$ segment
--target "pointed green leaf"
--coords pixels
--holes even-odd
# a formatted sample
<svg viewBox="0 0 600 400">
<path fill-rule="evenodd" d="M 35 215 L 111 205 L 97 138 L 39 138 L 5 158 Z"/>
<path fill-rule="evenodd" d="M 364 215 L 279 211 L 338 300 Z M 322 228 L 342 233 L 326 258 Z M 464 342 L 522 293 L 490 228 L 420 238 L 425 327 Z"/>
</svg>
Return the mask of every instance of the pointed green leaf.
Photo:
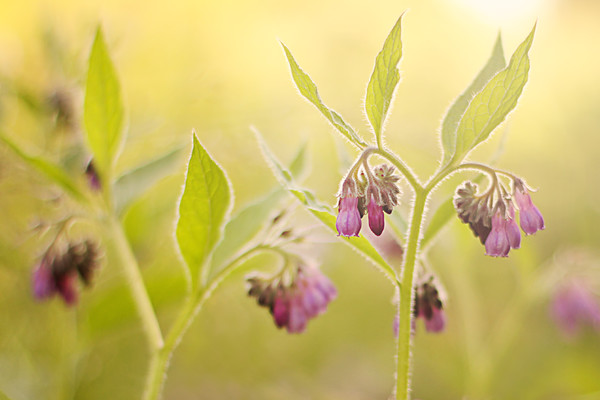
<svg viewBox="0 0 600 400">
<path fill-rule="evenodd" d="M 528 78 L 528 73 L 530 64 L 528 54 L 534 36 L 535 25 L 527 38 L 522 42 L 512 56 L 508 66 L 494 76 L 481 92 L 476 95 L 469 105 L 458 126 L 456 141 L 456 150 L 451 160 L 455 165 L 461 162 L 468 153 L 479 144 L 487 139 L 491 133 L 506 117 L 515 107 Z"/>
<path fill-rule="evenodd" d="M 397 66 L 402 56 L 401 27 L 401 22 L 404 12 L 399 18 L 387 38 L 382 49 L 376 58 L 374 69 L 368 84 L 365 103 L 365 110 L 374 132 L 378 144 L 381 143 L 382 130 L 387 116 L 388 110 L 398 83 L 400 78 Z"/>
<path fill-rule="evenodd" d="M 230 211 L 232 196 L 229 181 L 221 167 L 212 159 L 206 150 L 202 147 L 194 132 L 193 137 L 193 145 L 185 181 L 185 185 L 179 205 L 179 216 L 176 229 L 176 236 L 180 251 L 188 267 L 188 275 L 194 288 L 200 273 L 204 273 L 203 268 L 211 252 L 222 236 L 223 227 Z"/>
<path fill-rule="evenodd" d="M 339 114 L 325 105 L 322 101 L 318 93 L 317 87 L 311 79 L 298 65 L 288 48 L 282 43 L 281 43 L 286 55 L 291 71 L 292 77 L 301 95 L 311 102 L 339 132 L 359 148 L 366 146 L 366 144 L 354 130 Z"/>
<path fill-rule="evenodd" d="M 79 201 L 84 201 L 87 199 L 78 186 L 68 174 L 60 167 L 42 158 L 29 155 L 9 139 L 4 134 L 0 133 L 0 140 L 6 144 L 14 153 L 36 170 L 44 175 L 51 181 L 59 186 L 74 198 Z"/>
<path fill-rule="evenodd" d="M 87 141 L 94 157 L 94 163 L 101 177 L 106 181 L 110 177 L 115 156 L 120 149 L 122 138 L 124 109 L 121 97 L 121 89 L 114 67 L 107 50 L 100 27 L 97 31 L 90 55 L 84 104 L 84 119 L 87 135 Z"/>
<path fill-rule="evenodd" d="M 506 64 L 503 52 L 501 37 L 499 34 L 490 57 L 485 65 L 470 85 L 455 101 L 448 110 L 442 124 L 441 131 L 441 138 L 444 152 L 442 165 L 446 165 L 455 153 L 456 145 L 456 136 L 459 123 L 473 96 L 481 91 L 494 75 L 504 68 Z"/>
<path fill-rule="evenodd" d="M 147 163 L 124 174 L 117 179 L 115 183 L 114 193 L 115 197 L 115 208 L 120 215 L 131 203 L 161 179 L 169 175 L 175 167 L 179 165 L 181 158 L 183 148 L 179 147 Z"/>
<path fill-rule="evenodd" d="M 289 171 L 282 167 L 268 147 L 258 130 L 253 129 L 257 137 L 258 143 L 265 159 L 270 166 L 275 176 L 285 189 L 286 189 L 300 201 L 302 205 L 334 233 L 337 234 L 336 223 L 336 217 L 330 207 L 318 201 L 312 192 L 295 186 L 292 180 L 288 179 L 290 175 Z M 377 251 L 366 238 L 362 237 L 342 238 L 344 242 L 363 255 L 377 267 L 393 282 L 397 282 L 396 272 Z"/>
</svg>

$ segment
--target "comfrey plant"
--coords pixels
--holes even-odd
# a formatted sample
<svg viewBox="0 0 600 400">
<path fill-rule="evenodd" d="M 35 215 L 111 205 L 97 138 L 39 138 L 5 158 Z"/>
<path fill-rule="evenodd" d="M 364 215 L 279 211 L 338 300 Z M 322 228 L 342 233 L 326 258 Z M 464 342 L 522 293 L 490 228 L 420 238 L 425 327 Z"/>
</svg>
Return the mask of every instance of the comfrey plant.
<svg viewBox="0 0 600 400">
<path fill-rule="evenodd" d="M 364 254 L 383 270 L 397 288 L 399 302 L 394 328 L 397 335 L 397 364 L 396 385 L 392 396 L 397 399 L 408 399 L 410 395 L 410 362 L 411 334 L 416 318 L 423 318 L 427 332 L 438 332 L 444 329 L 445 319 L 442 302 L 434 278 L 416 279 L 418 262 L 425 241 L 429 241 L 447 220 L 442 211 L 435 213 L 423 236 L 425 209 L 427 201 L 436 188 L 446 177 L 464 170 L 480 171 L 490 179 L 489 187 L 480 195 L 474 183 L 467 181 L 458 188 L 453 203 L 459 218 L 470 227 L 485 247 L 485 255 L 506 257 L 511 249 L 518 249 L 521 244 L 521 235 L 516 219 L 518 213 L 520 227 L 528 235 L 545 228 L 543 217 L 531 200 L 530 190 L 521 177 L 485 164 L 464 161 L 470 152 L 481 143 L 487 140 L 495 129 L 515 107 L 528 78 L 529 66 L 528 52 L 531 46 L 535 28 L 518 47 L 506 66 L 500 38 L 494 47 L 491 57 L 470 86 L 456 100 L 449 109 L 441 126 L 441 140 L 443 155 L 437 171 L 424 183 L 416 176 L 402 158 L 384 146 L 384 128 L 391 102 L 400 79 L 397 66 L 402 56 L 401 16 L 392 29 L 375 61 L 375 66 L 367 87 L 365 102 L 365 110 L 374 138 L 370 145 L 336 112 L 324 104 L 313 81 L 299 66 L 289 49 L 283 45 L 293 79 L 301 95 L 311 102 L 333 126 L 340 133 L 358 150 L 359 155 L 341 181 L 337 197 L 337 217 L 333 218 L 333 210 L 318 202 L 310 192 L 297 187 L 289 173 L 282 169 L 260 139 L 265 154 L 283 185 L 307 207 L 312 213 L 340 236 L 347 238 L 347 243 Z M 366 213 L 370 231 L 378 237 L 385 229 L 385 215 L 395 212 L 400 191 L 397 185 L 402 179 L 413 192 L 408 228 L 403 239 L 404 257 L 402 265 L 395 268 L 389 265 L 360 233 L 363 228 L 362 219 Z M 385 159 L 388 164 L 372 166 L 369 160 L 375 155 Z M 510 190 L 503 179 L 511 180 Z"/>
<path fill-rule="evenodd" d="M 370 145 L 342 117 L 323 103 L 311 78 L 299 67 L 288 48 L 283 46 L 294 81 L 301 92 L 356 149 L 359 155 L 343 177 L 337 192 L 337 211 L 317 200 L 310 191 L 299 186 L 296 179 L 304 166 L 304 149 L 287 168 L 281 165 L 255 128 L 260 148 L 282 187 L 231 216 L 232 188 L 226 173 L 192 134 L 192 144 L 174 232 L 187 287 L 173 323 L 167 327 L 160 325 L 122 221 L 126 208 L 176 163 L 177 150 L 117 177 L 114 166 L 124 139 L 124 109 L 119 82 L 100 29 L 96 35 L 89 60 L 82 117 L 88 158 L 75 173 L 42 158 L 30 156 L 2 132 L 0 140 L 22 160 L 58 186 L 79 209 L 53 225 L 55 236 L 32 270 L 32 292 L 36 299 L 49 299 L 59 294 L 67 305 L 76 305 L 78 297 L 77 280 L 88 286 L 93 276 L 102 275 L 98 254 L 111 254 L 110 259 L 118 262 L 129 288 L 148 343 L 149 363 L 143 399 L 160 399 L 171 356 L 194 318 L 219 285 L 248 259 L 262 252 L 274 253 L 283 261 L 273 273 L 250 273 L 246 279 L 248 294 L 260 306 L 268 309 L 276 326 L 294 334 L 305 331 L 310 320 L 325 312 L 338 293 L 334 285 L 317 267 L 316 263 L 294 247 L 304 236 L 288 226 L 284 214 L 272 215 L 287 191 L 331 231 L 378 266 L 395 287 L 398 307 L 395 319 L 397 373 L 393 397 L 401 400 L 410 398 L 411 336 L 417 319 L 423 319 L 427 332 L 442 332 L 445 326 L 444 297 L 438 279 L 425 269 L 421 250 L 451 217 L 438 210 L 424 230 L 425 205 L 437 186 L 448 176 L 464 170 L 478 170 L 489 178 L 489 187 L 480 194 L 474 182 L 464 182 L 457 190 L 453 203 L 460 220 L 468 224 L 484 246 L 486 255 L 504 257 L 522 244 L 518 224 L 527 235 L 544 228 L 543 216 L 531 201 L 530 190 L 521 177 L 488 165 L 464 161 L 473 148 L 485 141 L 515 106 L 528 79 L 529 63 L 528 52 L 533 40 L 534 29 L 518 47 L 506 66 L 499 39 L 487 63 L 469 87 L 449 109 L 441 127 L 442 159 L 437 172 L 423 183 L 399 156 L 384 146 L 384 128 L 390 105 L 400 79 L 397 67 L 402 55 L 401 16 L 394 26 L 378 56 L 366 91 L 365 110 L 375 139 Z M 362 233 L 365 214 L 372 237 L 386 235 L 386 224 L 395 222 L 385 215 L 398 214 L 400 183 L 406 184 L 412 192 L 408 228 L 399 246 L 395 239 L 390 247 L 403 258 L 402 265 L 391 265 Z M 73 234 L 69 229 L 81 219 L 91 220 L 99 229 L 90 238 Z M 373 155 L 385 159 L 385 164 L 372 165 Z M 71 115 L 69 120 L 76 123 L 77 115 Z"/>
</svg>

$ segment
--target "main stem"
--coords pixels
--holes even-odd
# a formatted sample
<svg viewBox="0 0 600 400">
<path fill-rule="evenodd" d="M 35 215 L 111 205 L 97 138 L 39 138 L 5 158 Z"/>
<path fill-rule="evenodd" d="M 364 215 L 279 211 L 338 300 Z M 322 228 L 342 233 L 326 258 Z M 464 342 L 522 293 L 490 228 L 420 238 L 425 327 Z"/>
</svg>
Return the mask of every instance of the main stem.
<svg viewBox="0 0 600 400">
<path fill-rule="evenodd" d="M 415 187 L 415 195 L 410 225 L 410 229 L 406 245 L 405 261 L 403 268 L 400 290 L 400 303 L 398 308 L 399 316 L 399 332 L 397 346 L 397 369 L 395 395 L 396 400 L 406 400 L 410 399 L 410 390 L 411 356 L 410 352 L 411 346 L 411 331 L 413 285 L 415 265 L 420 239 L 421 226 L 427 198 L 429 192 L 421 188 Z"/>
<path fill-rule="evenodd" d="M 121 264 L 127 281 L 131 290 L 132 297 L 143 326 L 151 351 L 154 352 L 163 347 L 163 338 L 158 321 L 140 272 L 137 262 L 121 225 L 116 216 L 108 216 L 109 234 L 112 238 L 116 253 L 121 260 Z"/>
</svg>

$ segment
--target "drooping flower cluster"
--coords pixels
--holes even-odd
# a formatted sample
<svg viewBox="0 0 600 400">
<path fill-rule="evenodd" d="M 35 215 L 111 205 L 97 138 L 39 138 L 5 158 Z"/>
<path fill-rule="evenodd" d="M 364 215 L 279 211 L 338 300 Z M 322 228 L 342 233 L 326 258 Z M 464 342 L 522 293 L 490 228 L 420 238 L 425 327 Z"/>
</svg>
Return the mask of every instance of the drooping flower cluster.
<svg viewBox="0 0 600 400">
<path fill-rule="evenodd" d="M 394 172 L 394 167 L 383 164 L 366 173 L 361 174 L 361 180 L 355 178 L 351 174 L 343 180 L 338 197 L 338 216 L 336 222 L 336 227 L 340 236 L 359 236 L 362 224 L 361 218 L 366 212 L 368 215 L 369 227 L 374 234 L 378 236 L 382 234 L 385 224 L 384 213 L 391 214 L 392 210 L 398 203 L 398 196 L 400 191 L 396 183 L 399 178 Z"/>
<path fill-rule="evenodd" d="M 573 280 L 561 286 L 556 292 L 550 309 L 551 315 L 560 329 L 567 338 L 572 338 L 576 337 L 584 326 L 590 326 L 600 333 L 600 301 L 592 292 L 588 286 L 584 282 Z"/>
<path fill-rule="evenodd" d="M 438 333 L 444 330 L 446 321 L 445 314 L 443 310 L 443 305 L 439 295 L 439 293 L 432 279 L 430 279 L 415 286 L 415 299 L 413 307 L 413 315 L 415 319 L 422 318 L 424 321 L 425 327 L 428 332 Z"/>
<path fill-rule="evenodd" d="M 468 181 L 458 188 L 454 200 L 454 205 L 462 222 L 467 223 L 475 235 L 485 246 L 487 255 L 498 257 L 506 257 L 511 249 L 520 249 L 521 234 L 515 218 L 515 205 L 518 209 L 521 228 L 526 234 L 533 234 L 537 231 L 545 228 L 542 215 L 532 202 L 527 189 L 522 180 L 514 177 L 513 184 L 513 196 L 499 196 L 494 205 L 494 198 L 493 194 L 495 190 L 499 193 L 505 189 L 498 186 L 492 186 L 488 192 L 480 196 L 477 195 L 477 185 Z"/>
<path fill-rule="evenodd" d="M 91 282 L 92 274 L 97 265 L 97 259 L 98 253 L 96 245 L 90 241 L 70 243 L 66 251 L 59 253 L 52 248 L 48 250 L 32 274 L 32 285 L 33 293 L 36 298 L 41 300 L 50 298 L 56 294 L 60 295 L 68 306 L 76 303 L 78 297 L 76 281 L 78 276 L 87 287 Z"/>
<path fill-rule="evenodd" d="M 288 284 L 279 273 L 274 278 L 250 277 L 247 280 L 250 286 L 248 293 L 251 297 L 255 297 L 259 305 L 268 308 L 278 328 L 285 327 L 289 333 L 300 333 L 304 331 L 309 320 L 326 311 L 328 304 L 337 297 L 337 292 L 331 281 L 316 268 L 303 265 L 299 265 L 295 271 L 295 275 Z"/>
</svg>

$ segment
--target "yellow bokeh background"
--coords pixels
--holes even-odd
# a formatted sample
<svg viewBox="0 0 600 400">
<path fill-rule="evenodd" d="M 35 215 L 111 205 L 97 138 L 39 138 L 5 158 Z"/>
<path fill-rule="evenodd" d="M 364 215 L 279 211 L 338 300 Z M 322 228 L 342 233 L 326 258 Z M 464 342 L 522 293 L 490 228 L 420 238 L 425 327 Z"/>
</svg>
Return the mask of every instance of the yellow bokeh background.
<svg viewBox="0 0 600 400">
<path fill-rule="evenodd" d="M 440 156 L 439 127 L 445 111 L 484 65 L 500 30 L 507 59 L 537 21 L 528 83 L 517 107 L 489 140 L 469 157 L 486 162 L 500 145 L 503 149 L 498 166 L 524 177 L 537 191 L 532 197 L 546 219 L 546 230 L 523 240 L 522 247 L 506 259 L 488 259 L 479 243 L 455 217 L 429 251 L 429 262 L 446 288 L 448 324 L 445 334 L 429 336 L 419 324 L 415 339 L 413 393 L 419 399 L 558 399 L 591 400 L 600 398 L 600 337 L 597 330 L 586 329 L 576 341 L 565 341 L 547 314 L 552 288 L 544 292 L 544 270 L 559 270 L 567 276 L 580 267 L 564 262 L 574 249 L 589 256 L 589 282 L 600 295 L 599 247 L 600 191 L 598 183 L 600 135 L 600 2 L 593 0 L 558 0 L 502 1 L 485 0 L 359 1 L 148 1 L 0 1 L 0 127 L 28 152 L 50 158 L 48 132 L 14 91 L 17 86 L 42 99 L 57 89 L 72 93 L 80 127 L 87 58 L 96 28 L 101 25 L 122 86 L 129 133 L 116 169 L 122 172 L 178 146 L 189 146 L 192 129 L 231 179 L 235 193 L 235 211 L 268 192 L 277 183 L 260 154 L 250 125 L 259 129 L 282 162 L 289 162 L 301 144 L 308 144 L 310 172 L 303 184 L 332 206 L 341 176 L 338 135 L 294 87 L 279 41 L 284 42 L 317 85 L 323 101 L 342 115 L 363 137 L 371 139 L 363 109 L 364 93 L 377 52 L 403 10 L 401 80 L 387 124 L 385 142 L 424 180 L 435 171 Z M 175 354 L 165 388 L 164 399 L 386 399 L 392 389 L 394 364 L 392 285 L 366 261 L 317 228 L 312 251 L 341 293 L 328 312 L 311 322 L 305 335 L 289 336 L 275 329 L 267 313 L 246 297 L 243 276 L 250 268 L 269 269 L 275 259 L 260 257 L 226 283 L 200 313 Z M 10 400 L 139 398 L 147 361 L 142 330 L 133 313 L 118 265 L 107 254 L 94 289 L 84 292 L 77 309 L 66 309 L 58 300 L 39 305 L 30 298 L 29 273 L 44 245 L 27 229 L 37 214 L 52 215 L 48 193 L 36 195 L 35 188 L 45 183 L 6 148 L 0 145 L 1 248 L 0 277 L 2 320 L 0 327 L 0 389 Z M 163 327 L 169 325 L 185 290 L 171 232 L 184 172 L 183 158 L 179 168 L 142 197 L 123 219 Z M 433 210 L 462 180 L 456 176 L 440 187 L 429 205 Z M 318 225 L 316 220 L 298 210 L 296 220 L 302 226 Z M 406 187 L 401 201 L 406 205 L 411 199 Z"/>
</svg>

